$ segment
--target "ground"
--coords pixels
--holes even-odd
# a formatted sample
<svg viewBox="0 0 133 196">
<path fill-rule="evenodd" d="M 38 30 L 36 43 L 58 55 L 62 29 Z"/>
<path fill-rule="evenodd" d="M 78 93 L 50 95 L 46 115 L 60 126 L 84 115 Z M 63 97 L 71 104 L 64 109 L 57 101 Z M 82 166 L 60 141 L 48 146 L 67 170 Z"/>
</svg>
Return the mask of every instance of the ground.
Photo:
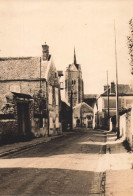
<svg viewBox="0 0 133 196">
<path fill-rule="evenodd" d="M 113 144 L 108 144 L 109 151 L 107 151 L 106 144 L 106 134 L 103 130 L 80 129 L 72 132 L 64 136 L 57 138 L 46 143 L 39 144 L 33 148 L 11 154 L 0 159 L 0 195 L 86 195 L 95 196 L 99 195 L 110 196 L 133 196 L 133 172 L 132 168 L 133 158 L 132 153 L 128 153 L 120 142 Z"/>
</svg>

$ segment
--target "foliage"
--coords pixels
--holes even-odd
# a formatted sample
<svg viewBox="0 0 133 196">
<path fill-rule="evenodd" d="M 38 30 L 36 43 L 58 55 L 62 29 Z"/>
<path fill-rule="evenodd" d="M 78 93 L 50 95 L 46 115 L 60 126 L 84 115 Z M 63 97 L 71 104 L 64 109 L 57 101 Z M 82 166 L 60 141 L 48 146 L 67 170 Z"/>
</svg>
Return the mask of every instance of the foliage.
<svg viewBox="0 0 133 196">
<path fill-rule="evenodd" d="M 130 31 L 130 35 L 128 37 L 128 46 L 130 58 L 131 72 L 133 75 L 133 17 L 129 22 Z"/>
</svg>

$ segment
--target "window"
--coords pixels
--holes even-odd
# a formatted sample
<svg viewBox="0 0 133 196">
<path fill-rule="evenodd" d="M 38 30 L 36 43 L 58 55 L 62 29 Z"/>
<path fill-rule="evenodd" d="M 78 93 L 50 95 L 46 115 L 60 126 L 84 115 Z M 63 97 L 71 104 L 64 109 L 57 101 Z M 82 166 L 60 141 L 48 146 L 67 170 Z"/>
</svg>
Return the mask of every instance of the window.
<svg viewBox="0 0 133 196">
<path fill-rule="evenodd" d="M 20 93 L 20 85 L 17 85 L 15 84 L 10 86 L 10 91 L 13 92 Z"/>
<path fill-rule="evenodd" d="M 76 84 L 76 80 L 72 80 L 72 84 Z"/>
</svg>

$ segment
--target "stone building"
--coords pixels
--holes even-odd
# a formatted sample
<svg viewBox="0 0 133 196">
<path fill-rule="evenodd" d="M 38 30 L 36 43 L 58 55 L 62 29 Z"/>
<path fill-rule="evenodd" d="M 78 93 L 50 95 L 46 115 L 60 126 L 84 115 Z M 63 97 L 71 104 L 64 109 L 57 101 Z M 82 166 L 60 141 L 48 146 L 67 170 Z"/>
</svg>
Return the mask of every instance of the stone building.
<svg viewBox="0 0 133 196">
<path fill-rule="evenodd" d="M 70 103 L 71 105 L 71 97 L 72 99 L 72 105 L 73 107 L 77 104 L 82 102 L 83 101 L 83 97 L 84 91 L 82 75 L 81 66 L 80 64 L 77 64 L 76 57 L 75 48 L 74 51 L 74 62 L 67 67 L 65 74 L 65 97 L 69 104 Z"/>
<path fill-rule="evenodd" d="M 109 89 L 109 96 L 108 98 L 107 90 L 107 86 L 104 86 L 104 93 L 103 93 L 98 97 L 97 98 L 97 102 L 95 103 L 94 110 L 95 115 L 94 116 L 94 127 L 97 128 L 103 128 L 107 129 L 109 125 L 108 124 L 108 119 L 109 117 L 111 121 L 112 120 L 116 118 L 112 118 L 116 113 L 116 98 L 115 83 L 113 82 L 111 82 L 111 85 Z M 118 84 L 118 96 L 119 108 L 119 112 L 122 112 L 126 110 L 131 107 L 131 106 L 133 102 L 133 90 L 131 86 L 127 84 Z M 113 124 L 115 125 L 115 121 Z M 109 111 L 109 115 L 108 112 L 108 110 Z M 112 128 L 115 129 L 115 128 L 116 127 Z M 108 109 L 109 107 L 109 110 Z"/>
<path fill-rule="evenodd" d="M 49 46 L 45 44 L 46 45 L 42 45 L 42 57 L 30 57 L 0 58 L 0 114 L 0 133 L 1 137 L 19 137 L 23 136 L 27 137 L 33 135 L 37 137 L 46 135 L 51 134 L 56 134 L 60 132 L 60 121 L 59 117 L 60 103 L 60 86 L 58 74 L 52 57 L 49 53 Z"/>
<path fill-rule="evenodd" d="M 98 94 L 84 94 L 84 102 L 91 106 L 93 109 L 96 102 Z"/>
<path fill-rule="evenodd" d="M 93 121 L 93 108 L 84 102 L 78 104 L 74 107 L 73 108 L 73 127 L 81 127 L 92 128 L 93 124 L 92 125 Z"/>
</svg>

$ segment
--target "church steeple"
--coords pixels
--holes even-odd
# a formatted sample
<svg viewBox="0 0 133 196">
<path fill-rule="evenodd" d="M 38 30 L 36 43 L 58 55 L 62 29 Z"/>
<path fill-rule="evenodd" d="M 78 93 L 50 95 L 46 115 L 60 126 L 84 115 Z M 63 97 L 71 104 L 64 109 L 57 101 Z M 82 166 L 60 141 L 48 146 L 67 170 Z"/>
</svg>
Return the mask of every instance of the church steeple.
<svg viewBox="0 0 133 196">
<path fill-rule="evenodd" d="M 74 64 L 76 65 L 77 64 L 76 57 L 75 46 L 74 48 Z"/>
</svg>

